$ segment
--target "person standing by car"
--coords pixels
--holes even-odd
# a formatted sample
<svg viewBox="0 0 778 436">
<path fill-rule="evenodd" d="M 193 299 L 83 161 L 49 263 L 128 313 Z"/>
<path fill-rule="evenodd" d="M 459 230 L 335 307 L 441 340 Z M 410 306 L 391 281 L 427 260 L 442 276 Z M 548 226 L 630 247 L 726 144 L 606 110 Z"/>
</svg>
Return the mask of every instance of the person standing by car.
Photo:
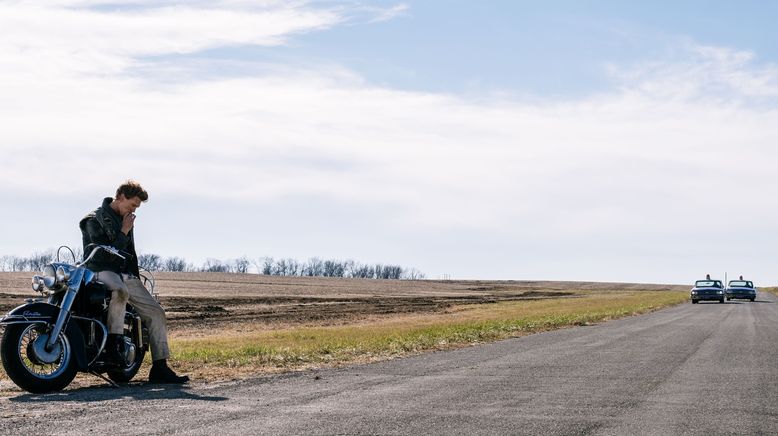
<svg viewBox="0 0 778 436">
<path fill-rule="evenodd" d="M 97 279 L 113 292 L 108 309 L 108 323 L 109 333 L 106 344 L 109 362 L 124 366 L 124 316 L 127 302 L 132 305 L 148 327 L 153 364 L 149 374 L 149 381 L 153 383 L 168 383 L 181 384 L 189 381 L 189 376 L 178 376 L 167 364 L 170 353 L 167 341 L 168 337 L 165 312 L 158 302 L 147 290 L 139 279 L 140 275 L 134 241 L 134 222 L 136 218 L 134 213 L 142 203 L 148 201 L 148 193 L 135 181 L 129 180 L 118 187 L 114 197 L 105 198 L 101 206 L 84 217 L 79 223 L 83 239 L 84 255 L 88 256 L 96 245 L 109 245 L 130 255 L 126 260 L 104 253 L 98 253 L 86 266 L 97 273 Z"/>
</svg>

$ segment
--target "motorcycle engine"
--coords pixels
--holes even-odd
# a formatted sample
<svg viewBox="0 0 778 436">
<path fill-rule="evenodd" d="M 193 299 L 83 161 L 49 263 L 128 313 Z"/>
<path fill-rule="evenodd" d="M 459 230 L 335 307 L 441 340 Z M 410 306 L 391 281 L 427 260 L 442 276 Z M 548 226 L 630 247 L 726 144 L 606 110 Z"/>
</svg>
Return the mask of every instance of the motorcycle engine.
<svg viewBox="0 0 778 436">
<path fill-rule="evenodd" d="M 124 338 L 125 344 L 124 348 L 125 350 L 125 362 L 131 365 L 135 362 L 136 354 L 136 347 L 134 343 L 130 338 L 125 336 Z"/>
</svg>

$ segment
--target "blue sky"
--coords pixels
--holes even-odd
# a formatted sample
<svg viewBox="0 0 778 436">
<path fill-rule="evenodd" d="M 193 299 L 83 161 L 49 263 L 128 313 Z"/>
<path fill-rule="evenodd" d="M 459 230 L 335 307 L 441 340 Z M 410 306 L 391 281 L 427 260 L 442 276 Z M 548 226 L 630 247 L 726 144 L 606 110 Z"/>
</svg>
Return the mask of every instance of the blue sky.
<svg viewBox="0 0 778 436">
<path fill-rule="evenodd" d="M 770 261 L 778 229 L 778 208 L 769 202 L 778 192 L 771 173 L 778 158 L 778 67 L 775 26 L 778 6 L 767 2 L 737 2 L 299 1 L 160 2 L 124 0 L 107 3 L 59 0 L 0 3 L 0 119 L 2 123 L 0 189 L 0 254 L 23 254 L 80 241 L 75 223 L 126 178 L 136 178 L 149 189 L 152 199 L 139 210 L 137 235 L 140 251 L 187 258 L 195 263 L 246 256 L 349 258 L 417 267 L 431 278 L 536 279 L 687 283 L 704 274 L 745 274 L 758 283 L 778 283 Z"/>
<path fill-rule="evenodd" d="M 334 63 L 346 66 L 373 82 L 403 89 L 476 94 L 497 90 L 546 98 L 550 96 L 561 98 L 607 90 L 613 85 L 604 66 L 612 63 L 625 64 L 670 56 L 678 56 L 678 41 L 687 39 L 702 44 L 757 52 L 762 61 L 774 60 L 776 51 L 773 41 L 776 35 L 772 21 L 778 11 L 778 5 L 767 2 L 721 2 L 699 1 L 676 2 L 570 1 L 543 2 L 501 1 L 480 2 L 456 0 L 452 1 L 392 2 L 368 2 L 389 9 L 398 5 L 405 6 L 394 19 L 377 22 L 368 14 L 354 13 L 352 22 L 325 31 L 303 35 L 280 47 L 244 47 L 214 50 L 209 56 L 229 58 L 237 57 L 270 62 L 282 61 L 301 64 Z"/>
</svg>

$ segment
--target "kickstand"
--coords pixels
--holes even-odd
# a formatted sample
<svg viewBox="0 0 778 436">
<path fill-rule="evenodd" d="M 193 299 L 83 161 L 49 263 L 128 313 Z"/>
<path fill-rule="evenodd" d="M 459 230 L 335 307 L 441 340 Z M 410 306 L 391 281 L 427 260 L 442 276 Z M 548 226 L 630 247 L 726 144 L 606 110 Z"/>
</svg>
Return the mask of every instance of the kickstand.
<svg viewBox="0 0 778 436">
<path fill-rule="evenodd" d="M 107 382 L 111 387 L 116 388 L 120 388 L 120 386 L 116 383 L 103 375 L 94 371 L 90 371 L 90 375 L 91 374 L 100 378 Z"/>
</svg>

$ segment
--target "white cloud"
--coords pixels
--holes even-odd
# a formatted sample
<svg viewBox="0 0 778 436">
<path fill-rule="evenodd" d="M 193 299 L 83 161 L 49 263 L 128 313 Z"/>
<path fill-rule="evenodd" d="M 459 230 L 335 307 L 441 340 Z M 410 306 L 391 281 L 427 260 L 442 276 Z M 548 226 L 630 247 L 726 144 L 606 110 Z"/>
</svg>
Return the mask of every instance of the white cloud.
<svg viewBox="0 0 778 436">
<path fill-rule="evenodd" d="M 757 65 L 755 53 L 722 47 L 699 45 L 687 40 L 675 59 L 645 62 L 630 69 L 617 66 L 610 68 L 614 75 L 624 80 L 626 87 L 632 88 L 638 85 L 635 90 L 658 98 L 683 100 L 694 99 L 729 101 L 740 102 L 748 99 L 750 103 L 770 98 L 775 99 L 778 95 L 778 66 L 770 64 L 766 65 Z"/>
<path fill-rule="evenodd" d="M 377 8 L 369 8 L 369 11 L 373 13 L 376 16 L 368 21 L 370 23 L 389 21 L 394 19 L 404 14 L 409 11 L 410 7 L 406 4 L 399 4 L 385 9 Z"/>
<path fill-rule="evenodd" d="M 137 57 L 189 53 L 211 48 L 245 44 L 258 45 L 277 45 L 283 43 L 289 35 L 331 27 L 341 20 L 340 16 L 330 10 L 299 7 L 273 6 L 264 10 L 220 9 L 210 6 L 180 5 L 124 10 L 108 10 L 65 7 L 81 2 L 62 2 L 55 6 L 33 2 L 29 3 L 0 3 L 0 27 L 4 28 L 0 40 L 0 64 L 6 76 L 32 75 L 40 79 L 51 79 L 72 74 L 115 75 L 139 61 Z"/>
<path fill-rule="evenodd" d="M 68 150 L 59 160 L 74 166 L 85 161 L 136 161 L 144 179 L 165 179 L 163 186 L 176 186 L 171 180 L 186 180 L 183 186 L 202 185 L 212 195 L 258 199 L 304 193 L 395 203 L 408 211 L 408 219 L 430 225 L 449 224 L 508 227 L 513 219 L 536 221 L 538 209 L 571 213 L 604 207 L 620 209 L 625 217 L 609 213 L 613 221 L 633 222 L 646 214 L 658 218 L 662 211 L 641 209 L 644 195 L 663 193 L 652 206 L 660 208 L 668 200 L 699 206 L 718 193 L 734 197 L 755 175 L 770 168 L 771 145 L 777 137 L 775 114 L 741 107 L 716 106 L 690 101 L 665 101 L 648 95 L 618 94 L 583 101 L 531 107 L 520 103 L 477 104 L 452 96 L 397 91 L 308 73 L 295 75 L 209 81 L 149 89 L 135 80 L 88 78 L 63 89 L 43 88 L 27 97 L 41 104 L 20 113 L 19 108 L 3 115 L 16 126 L 4 132 L 11 154 L 22 163 L 55 150 Z M 586 211 L 580 224 L 605 228 L 625 226 Z M 1 176 L 7 186 L 24 179 L 25 164 Z M 109 166 L 100 170 L 103 180 L 111 180 L 116 169 Z M 51 174 L 40 186 L 55 189 L 56 172 Z M 731 183 L 723 174 L 746 178 Z M 672 187 L 680 182 L 686 189 L 676 193 Z M 141 169 L 142 163 L 155 162 L 151 168 Z M 85 177 L 82 184 L 94 183 Z"/>
</svg>

